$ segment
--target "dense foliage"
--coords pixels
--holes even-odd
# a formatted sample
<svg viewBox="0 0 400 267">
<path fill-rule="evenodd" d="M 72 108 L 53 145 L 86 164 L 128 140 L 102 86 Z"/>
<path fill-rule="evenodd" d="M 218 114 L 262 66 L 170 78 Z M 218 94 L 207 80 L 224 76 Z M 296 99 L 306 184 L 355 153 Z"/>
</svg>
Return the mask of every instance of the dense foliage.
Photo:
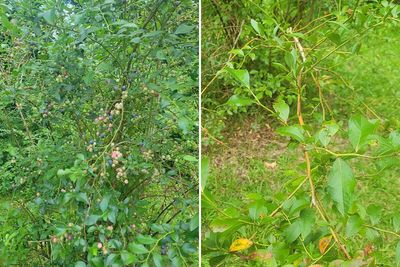
<svg viewBox="0 0 400 267">
<path fill-rule="evenodd" d="M 273 126 L 274 132 L 290 141 L 285 154 L 297 154 L 297 161 L 285 166 L 287 179 L 281 189 L 270 193 L 256 192 L 246 195 L 240 205 L 226 203 L 206 180 L 212 160 L 205 157 L 202 162 L 203 252 L 205 264 L 213 266 L 225 265 L 250 266 L 374 266 L 393 266 L 400 264 L 400 214 L 398 208 L 384 211 L 388 202 L 397 207 L 395 198 L 387 199 L 386 203 L 374 198 L 379 189 L 368 188 L 369 199 L 361 198 L 362 180 L 373 179 L 390 184 L 390 176 L 385 177 L 387 170 L 398 170 L 400 143 L 400 118 L 398 113 L 378 113 L 373 109 L 379 108 L 363 101 L 369 93 L 369 85 L 354 87 L 352 77 L 346 76 L 344 63 L 356 59 L 369 33 L 383 28 L 398 29 L 400 6 L 393 1 L 254 1 L 203 1 L 202 22 L 203 33 L 202 42 L 202 115 L 203 145 L 224 146 L 223 130 L 230 127 L 230 122 L 247 114 L 267 118 L 268 124 Z M 394 88 L 386 98 L 398 99 L 398 93 Z M 367 175 L 363 171 L 372 169 L 375 174 Z M 301 176 L 294 171 L 298 167 L 302 169 Z M 238 196 L 240 185 L 232 192 Z M 383 104 L 383 109 L 394 109 Z"/>
<path fill-rule="evenodd" d="M 194 1 L 137 0 L 45 1 L 5 0 L 0 5 L 0 193 L 0 266 L 133 266 L 181 266 L 196 265 L 198 232 L 197 121 L 198 32 L 197 27 L 198 4 Z"/>
</svg>

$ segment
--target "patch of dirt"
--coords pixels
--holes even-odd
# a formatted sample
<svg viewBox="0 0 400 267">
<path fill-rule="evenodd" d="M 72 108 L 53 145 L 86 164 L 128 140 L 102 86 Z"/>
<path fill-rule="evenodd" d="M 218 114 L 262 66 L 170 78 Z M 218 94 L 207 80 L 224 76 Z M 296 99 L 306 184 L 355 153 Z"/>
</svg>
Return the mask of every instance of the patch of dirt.
<svg viewBox="0 0 400 267">
<path fill-rule="evenodd" d="M 231 163 L 245 164 L 249 159 L 262 158 L 268 160 L 264 163 L 266 168 L 272 169 L 276 167 L 276 159 L 285 152 L 288 142 L 288 141 L 275 134 L 271 126 L 266 122 L 262 123 L 256 122 L 256 118 L 247 118 L 240 123 L 236 123 L 223 132 L 226 140 L 220 144 L 216 144 L 211 147 L 203 147 L 203 151 L 207 154 L 212 154 L 213 165 L 219 167 Z M 245 171 L 244 167 L 241 171 Z"/>
</svg>

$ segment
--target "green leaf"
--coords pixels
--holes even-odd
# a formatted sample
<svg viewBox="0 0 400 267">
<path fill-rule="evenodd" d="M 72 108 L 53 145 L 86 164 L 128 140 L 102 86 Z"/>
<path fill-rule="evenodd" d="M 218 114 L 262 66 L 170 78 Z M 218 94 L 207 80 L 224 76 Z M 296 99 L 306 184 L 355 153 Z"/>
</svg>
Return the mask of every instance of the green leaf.
<svg viewBox="0 0 400 267">
<path fill-rule="evenodd" d="M 79 261 L 75 263 L 75 267 L 86 267 L 87 266 L 85 262 Z"/>
<path fill-rule="evenodd" d="M 250 77 L 248 72 L 245 68 L 244 70 L 240 69 L 226 68 L 227 72 L 230 74 L 238 81 L 247 88 L 250 88 Z"/>
<path fill-rule="evenodd" d="M 72 172 L 71 171 L 70 169 L 62 170 L 64 169 L 59 169 L 57 172 L 57 176 L 61 177 L 64 176 L 68 175 Z"/>
<path fill-rule="evenodd" d="M 191 126 L 191 124 L 190 120 L 183 116 L 181 116 L 178 120 L 178 126 L 182 131 L 184 134 L 188 134 L 190 130 Z"/>
<path fill-rule="evenodd" d="M 338 33 L 334 32 L 331 33 L 327 35 L 327 36 L 329 40 L 330 40 L 337 45 L 340 45 L 341 41 L 341 37 Z"/>
<path fill-rule="evenodd" d="M 382 211 L 382 207 L 379 206 L 374 204 L 372 204 L 367 207 L 367 213 L 369 216 L 372 223 L 372 224 L 376 224 L 380 222 Z"/>
<path fill-rule="evenodd" d="M 210 257 L 209 262 L 210 266 L 221 266 L 221 262 L 222 264 L 223 262 L 227 257 L 227 255 L 226 254 L 222 254 L 217 252 L 215 253 L 217 256 Z"/>
<path fill-rule="evenodd" d="M 117 212 L 114 210 L 112 211 L 108 214 L 108 219 L 111 223 L 115 224 L 116 222 Z"/>
<path fill-rule="evenodd" d="M 284 234 L 288 243 L 291 243 L 295 241 L 300 235 L 302 231 L 302 224 L 300 220 L 298 220 L 289 225 L 289 227 L 285 229 Z"/>
<path fill-rule="evenodd" d="M 161 267 L 163 266 L 162 259 L 161 255 L 159 253 L 155 252 L 152 253 L 154 265 L 157 267 Z"/>
<path fill-rule="evenodd" d="M 396 213 L 398 214 L 396 214 L 393 216 L 393 220 L 392 221 L 395 232 L 399 232 L 400 230 L 400 214 Z"/>
<path fill-rule="evenodd" d="M 92 225 L 96 224 L 96 223 L 101 216 L 97 215 L 91 215 L 87 217 L 85 221 L 85 224 L 89 226 Z"/>
<path fill-rule="evenodd" d="M 46 21 L 48 23 L 52 25 L 54 25 L 56 17 L 55 9 L 51 9 L 49 10 L 48 10 L 40 14 Z"/>
<path fill-rule="evenodd" d="M 4 10 L 0 7 L 0 25 L 3 26 L 14 34 L 17 34 L 19 32 L 19 28 L 18 28 L 12 23 L 8 20 L 7 15 L 6 15 Z"/>
<path fill-rule="evenodd" d="M 146 254 L 148 253 L 148 249 L 144 246 L 142 244 L 138 244 L 134 242 L 130 242 L 128 246 L 129 250 L 130 251 L 135 254 Z"/>
<path fill-rule="evenodd" d="M 90 263 L 91 263 L 96 267 L 103 267 L 104 263 L 103 265 L 103 261 L 102 257 L 95 257 L 90 259 Z"/>
<path fill-rule="evenodd" d="M 258 23 L 258 22 L 253 19 L 250 20 L 252 21 L 250 21 L 253 28 L 260 36 L 261 32 L 260 34 L 260 29 Z"/>
<path fill-rule="evenodd" d="M 339 212 L 343 215 L 348 211 L 353 201 L 354 193 L 356 182 L 353 176 L 353 173 L 350 167 L 345 161 L 340 158 L 336 159 L 330 172 L 328 176 L 328 190 L 335 205 Z"/>
<path fill-rule="evenodd" d="M 236 95 L 234 95 L 230 97 L 230 98 L 227 102 L 228 105 L 240 107 L 243 106 L 248 106 L 254 103 L 254 101 L 253 100 L 249 98 Z"/>
<path fill-rule="evenodd" d="M 81 193 L 83 192 L 79 193 L 76 195 L 76 200 L 79 201 L 86 203 L 89 203 L 89 201 L 86 193 Z"/>
<path fill-rule="evenodd" d="M 124 250 L 122 251 L 121 252 L 121 259 L 123 263 L 127 265 L 131 264 L 136 261 L 136 256 L 128 251 Z"/>
<path fill-rule="evenodd" d="M 348 238 L 355 236 L 360 230 L 363 224 L 363 222 L 359 215 L 356 214 L 356 215 L 351 216 L 348 220 L 346 226 L 346 234 Z"/>
<path fill-rule="evenodd" d="M 325 147 L 330 143 L 332 136 L 336 134 L 339 129 L 339 127 L 336 123 L 332 121 L 333 122 L 327 122 L 323 127 L 318 133 L 317 136 L 320 143 Z"/>
<path fill-rule="evenodd" d="M 249 215 L 252 220 L 258 220 L 263 218 L 267 216 L 268 215 L 268 211 L 266 207 L 265 206 L 265 201 L 262 199 L 254 202 L 249 205 Z"/>
<path fill-rule="evenodd" d="M 295 49 L 292 49 L 290 53 L 288 52 L 286 53 L 284 58 L 285 62 L 289 68 L 293 71 L 294 75 L 296 73 L 297 65 L 297 53 Z"/>
<path fill-rule="evenodd" d="M 156 55 L 157 59 L 162 60 L 167 60 L 167 58 L 162 49 L 159 49 L 156 53 Z"/>
<path fill-rule="evenodd" d="M 193 230 L 198 229 L 199 225 L 199 213 L 196 213 L 193 217 L 190 222 L 190 231 L 195 231 Z"/>
<path fill-rule="evenodd" d="M 231 238 L 232 234 L 233 234 L 243 226 L 245 224 L 238 218 L 216 218 L 211 222 L 210 226 L 211 230 L 215 233 L 223 233 L 222 237 L 226 237 Z"/>
<path fill-rule="evenodd" d="M 109 204 L 110 196 L 105 196 L 100 203 L 100 208 L 103 213 L 106 209 L 107 209 Z"/>
<path fill-rule="evenodd" d="M 182 246 L 182 251 L 186 254 L 195 254 L 197 252 L 197 248 L 189 243 L 184 243 Z"/>
<path fill-rule="evenodd" d="M 204 192 L 205 187 L 206 188 L 209 171 L 209 158 L 205 156 L 202 156 L 201 159 L 201 187 Z"/>
<path fill-rule="evenodd" d="M 141 244 L 145 244 L 147 245 L 154 244 L 157 240 L 148 235 L 146 236 L 139 234 L 136 238 L 137 241 Z"/>
<path fill-rule="evenodd" d="M 278 114 L 278 116 L 282 121 L 287 122 L 289 115 L 290 110 L 289 107 L 285 102 L 286 101 L 279 99 L 281 100 L 279 100 L 273 104 L 274 111 L 275 110 Z"/>
<path fill-rule="evenodd" d="M 314 226 L 315 222 L 315 214 L 312 208 L 306 208 L 300 212 L 300 218 L 302 225 L 301 234 L 303 238 L 306 238 L 311 232 Z"/>
<path fill-rule="evenodd" d="M 281 135 L 290 137 L 300 142 L 304 142 L 305 140 L 304 133 L 304 129 L 299 125 L 294 125 L 292 126 L 287 126 L 281 127 L 276 130 L 277 133 Z"/>
<path fill-rule="evenodd" d="M 115 263 L 115 262 L 118 257 L 118 255 L 113 253 L 109 255 L 106 260 L 106 266 L 114 266 L 111 264 Z"/>
<path fill-rule="evenodd" d="M 353 117 L 349 119 L 349 140 L 356 152 L 368 143 L 369 139 L 369 138 L 374 132 L 377 126 L 377 122 L 374 120 L 369 120 L 366 118 L 360 115 Z"/>
<path fill-rule="evenodd" d="M 400 242 L 398 242 L 396 247 L 396 251 L 395 258 L 397 266 L 399 266 L 400 264 Z"/>
<path fill-rule="evenodd" d="M 196 157 L 189 155 L 185 155 L 184 154 L 183 159 L 190 162 L 197 162 L 198 161 Z"/>
<path fill-rule="evenodd" d="M 196 26 L 190 26 L 186 24 L 182 23 L 184 24 L 179 25 L 175 31 L 175 34 L 187 34 L 191 32 L 195 27 Z"/>
</svg>

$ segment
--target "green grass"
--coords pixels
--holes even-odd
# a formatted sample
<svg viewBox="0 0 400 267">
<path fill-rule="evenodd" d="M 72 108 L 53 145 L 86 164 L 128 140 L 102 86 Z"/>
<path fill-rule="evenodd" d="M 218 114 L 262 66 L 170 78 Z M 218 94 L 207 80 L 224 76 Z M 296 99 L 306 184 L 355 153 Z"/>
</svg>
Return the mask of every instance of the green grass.
<svg viewBox="0 0 400 267">
<path fill-rule="evenodd" d="M 268 130 L 266 126 L 258 123 L 269 119 L 254 118 L 231 121 L 224 123 L 231 126 L 225 132 L 226 146 L 216 144 L 202 149 L 212 160 L 210 174 L 208 180 L 208 186 L 221 210 L 233 208 L 246 213 L 244 209 L 247 199 L 247 195 L 251 193 L 258 193 L 267 198 L 273 197 L 284 200 L 290 192 L 290 187 L 285 186 L 287 182 L 304 176 L 305 166 L 303 162 L 301 152 L 296 149 L 286 149 L 287 140 L 273 134 L 273 130 Z M 359 55 L 337 66 L 336 72 L 340 73 L 350 84 L 354 89 L 345 88 L 337 94 L 337 98 L 327 100 L 333 105 L 340 106 L 338 110 L 338 119 L 346 121 L 351 114 L 362 113 L 372 119 L 381 119 L 380 133 L 400 128 L 400 117 L 398 109 L 400 102 L 400 31 L 392 26 L 370 33 L 366 38 Z M 379 168 L 368 160 L 351 160 L 357 179 L 357 202 L 365 208 L 370 204 L 376 204 L 384 207 L 382 219 L 376 226 L 383 229 L 393 229 L 391 219 L 393 214 L 400 214 L 400 190 L 399 167 L 377 173 Z M 377 235 L 377 231 L 366 228 L 364 237 L 358 237 L 351 240 L 346 240 L 353 254 L 370 244 L 376 247 L 372 255 L 376 258 L 377 266 L 394 266 L 395 248 L 399 238 L 391 234 L 383 234 Z M 265 229 L 249 226 L 237 233 L 234 237 L 245 237 L 262 242 L 267 239 Z M 254 262 L 249 262 L 238 257 L 230 257 L 229 261 L 225 262 L 225 266 L 253 266 Z M 203 214 L 203 235 L 207 232 L 207 228 L 216 214 L 205 210 Z M 276 168 L 270 168 L 264 164 L 276 162 Z M 315 183 L 325 183 L 324 178 L 320 177 Z M 337 93 L 337 88 L 331 88 Z"/>
</svg>

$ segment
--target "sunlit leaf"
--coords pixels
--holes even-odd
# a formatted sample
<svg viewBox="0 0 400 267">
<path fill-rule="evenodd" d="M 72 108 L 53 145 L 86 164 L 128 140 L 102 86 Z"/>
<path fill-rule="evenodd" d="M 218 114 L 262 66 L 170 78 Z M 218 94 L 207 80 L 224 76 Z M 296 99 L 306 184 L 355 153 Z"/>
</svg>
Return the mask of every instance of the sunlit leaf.
<svg viewBox="0 0 400 267">
<path fill-rule="evenodd" d="M 248 106 L 254 103 L 255 102 L 251 99 L 246 97 L 235 95 L 234 95 L 230 97 L 230 98 L 227 102 L 228 105 L 241 107 L 242 106 Z"/>
<path fill-rule="evenodd" d="M 254 30 L 260 35 L 261 33 L 258 23 L 258 22 L 253 19 L 252 18 L 250 22 Z"/>
<path fill-rule="evenodd" d="M 124 250 L 121 253 L 121 258 L 123 263 L 126 265 L 132 264 L 136 260 L 136 256 L 128 251 Z"/>
<path fill-rule="evenodd" d="M 398 242 L 396 248 L 395 256 L 396 264 L 399 265 L 400 265 L 400 242 Z"/>
<path fill-rule="evenodd" d="M 186 34 L 190 33 L 194 28 L 195 30 L 195 26 L 191 26 L 184 23 L 180 25 L 179 25 L 175 31 L 175 34 Z"/>
<path fill-rule="evenodd" d="M 209 171 L 209 158 L 205 156 L 202 156 L 201 159 L 201 187 L 203 191 L 206 188 Z"/>
<path fill-rule="evenodd" d="M 300 142 L 304 142 L 305 140 L 304 134 L 304 130 L 301 126 L 297 125 L 292 125 L 294 126 L 287 126 L 281 127 L 276 130 L 277 133 L 281 135 L 290 137 Z"/>
<path fill-rule="evenodd" d="M 46 11 L 42 13 L 41 12 L 41 16 L 46 20 L 46 22 L 52 25 L 54 25 L 56 17 L 55 9 L 51 9 Z"/>
<path fill-rule="evenodd" d="M 250 88 L 250 76 L 247 70 L 245 69 L 240 69 L 226 68 L 227 72 L 231 74 L 237 81 L 241 82 L 241 84 L 248 88 Z"/>
<path fill-rule="evenodd" d="M 279 100 L 273 104 L 273 107 L 276 112 L 277 112 L 279 117 L 282 121 L 287 122 L 289 115 L 289 107 L 285 102 L 284 100 Z"/>
<path fill-rule="evenodd" d="M 148 253 L 148 249 L 144 246 L 142 244 L 138 244 L 134 242 L 130 242 L 132 243 L 129 243 L 128 247 L 130 252 L 131 252 L 135 254 L 144 254 Z"/>
<path fill-rule="evenodd" d="M 363 222 L 359 215 L 356 214 L 356 215 L 351 216 L 348 220 L 346 226 L 346 233 L 347 237 L 352 237 L 356 235 L 360 230 L 363 224 Z"/>
<path fill-rule="evenodd" d="M 369 138 L 374 132 L 377 126 L 377 121 L 373 120 L 369 120 L 366 118 L 360 115 L 353 117 L 349 119 L 349 136 L 350 142 L 355 150 L 356 151 L 357 151 L 363 147 L 368 143 L 369 139 Z"/>
<path fill-rule="evenodd" d="M 328 176 L 328 190 L 333 201 L 336 207 L 343 216 L 349 209 L 353 201 L 354 195 L 354 191 L 356 183 L 351 169 L 347 162 L 340 158 L 336 159 L 330 172 Z"/>
</svg>

